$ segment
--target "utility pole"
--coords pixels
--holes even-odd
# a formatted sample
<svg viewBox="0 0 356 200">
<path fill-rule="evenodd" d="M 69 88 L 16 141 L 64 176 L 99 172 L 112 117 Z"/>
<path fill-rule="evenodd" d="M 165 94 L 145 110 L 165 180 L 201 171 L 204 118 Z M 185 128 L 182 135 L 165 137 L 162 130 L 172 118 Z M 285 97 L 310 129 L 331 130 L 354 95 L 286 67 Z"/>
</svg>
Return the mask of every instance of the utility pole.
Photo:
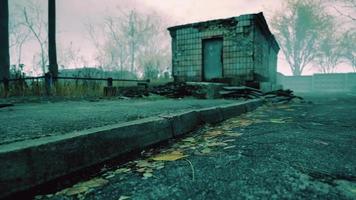
<svg viewBox="0 0 356 200">
<path fill-rule="evenodd" d="M 9 74 L 10 63 L 9 42 L 9 15 L 8 0 L 0 0 L 0 82 L 5 79 L 9 79 L 10 73 Z"/>
<path fill-rule="evenodd" d="M 58 75 L 58 65 L 57 61 L 56 42 L 56 1 L 54 0 L 48 0 L 48 45 L 49 65 L 49 71 L 52 77 L 57 77 Z"/>
</svg>

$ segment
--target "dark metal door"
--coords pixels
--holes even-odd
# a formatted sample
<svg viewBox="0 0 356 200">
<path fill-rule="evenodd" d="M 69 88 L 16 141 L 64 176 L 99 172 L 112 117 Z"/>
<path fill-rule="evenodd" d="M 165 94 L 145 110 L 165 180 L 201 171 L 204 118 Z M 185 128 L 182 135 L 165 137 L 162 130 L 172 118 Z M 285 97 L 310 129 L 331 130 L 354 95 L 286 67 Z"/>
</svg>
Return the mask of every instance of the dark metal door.
<svg viewBox="0 0 356 200">
<path fill-rule="evenodd" d="M 223 40 L 220 38 L 216 39 L 211 39 L 203 40 L 203 72 L 204 80 L 208 81 L 213 79 L 216 78 L 222 78 L 223 69 L 222 56 Z"/>
</svg>

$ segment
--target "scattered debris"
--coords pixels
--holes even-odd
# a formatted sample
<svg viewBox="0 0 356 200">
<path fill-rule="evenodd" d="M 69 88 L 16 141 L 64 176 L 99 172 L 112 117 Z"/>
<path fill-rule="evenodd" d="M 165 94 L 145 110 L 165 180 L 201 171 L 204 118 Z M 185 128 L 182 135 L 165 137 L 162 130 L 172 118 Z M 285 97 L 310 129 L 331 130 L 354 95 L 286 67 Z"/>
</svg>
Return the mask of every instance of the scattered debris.
<svg viewBox="0 0 356 200">
<path fill-rule="evenodd" d="M 118 88 L 118 92 L 119 96 L 121 96 L 131 98 L 139 98 L 150 95 L 146 87 L 138 86 L 133 86 L 131 87 L 120 87 Z"/>
<path fill-rule="evenodd" d="M 164 96 L 171 98 L 182 98 L 188 96 L 194 96 L 199 98 L 202 95 L 200 94 L 199 93 L 200 87 L 196 85 L 190 85 L 185 82 L 171 82 L 164 85 L 157 86 L 150 89 L 150 91 L 151 93 L 159 95 Z"/>
<path fill-rule="evenodd" d="M 304 100 L 302 99 L 304 98 L 294 95 L 292 90 L 278 90 L 265 93 L 257 89 L 249 87 L 243 86 L 239 86 L 237 87 L 224 87 L 222 91 L 220 91 L 220 95 L 224 98 L 232 99 L 236 99 L 240 98 L 249 99 L 263 98 L 273 103 L 282 103 L 289 102 L 294 99 Z"/>
<path fill-rule="evenodd" d="M 264 94 L 264 98 L 271 101 L 273 103 L 289 102 L 294 99 L 304 100 L 302 99 L 304 98 L 295 95 L 294 96 L 293 91 L 288 89 L 289 90 L 280 90 L 268 92 Z"/>
<path fill-rule="evenodd" d="M 240 98 L 253 99 L 257 98 L 261 98 L 263 95 L 263 93 L 259 90 L 254 88 L 243 86 L 230 86 L 228 87 L 224 87 L 222 91 L 219 92 L 222 97 L 225 98 L 235 98 L 233 99 Z"/>
</svg>

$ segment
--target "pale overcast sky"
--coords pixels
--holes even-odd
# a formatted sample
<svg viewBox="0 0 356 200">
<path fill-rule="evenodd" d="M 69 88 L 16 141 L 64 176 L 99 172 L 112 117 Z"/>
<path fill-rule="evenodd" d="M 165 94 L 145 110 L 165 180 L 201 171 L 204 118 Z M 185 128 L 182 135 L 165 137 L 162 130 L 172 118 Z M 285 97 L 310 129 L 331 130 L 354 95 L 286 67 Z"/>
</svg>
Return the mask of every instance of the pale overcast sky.
<svg viewBox="0 0 356 200">
<path fill-rule="evenodd" d="M 120 9 L 135 9 L 141 11 L 154 11 L 168 19 L 170 25 L 175 25 L 218 18 L 224 18 L 241 15 L 241 14 L 263 12 L 269 22 L 274 10 L 279 9 L 284 0 L 57 0 L 58 42 L 65 44 L 72 42 L 76 46 L 80 47 L 83 54 L 88 57 L 92 57 L 94 48 L 88 40 L 85 25 L 89 20 L 92 23 L 100 23 L 106 16 L 113 15 Z M 278 70 L 285 74 L 291 74 L 289 68 L 280 53 L 278 66 Z M 338 71 L 343 72 L 352 70 L 347 66 L 340 66 Z M 15 2 L 20 4 L 25 1 L 34 1 L 32 0 L 11 0 L 10 5 Z M 47 5 L 47 0 L 36 0 L 43 4 L 45 10 Z M 307 70 L 304 74 L 311 74 L 316 70 Z M 26 58 L 30 58 L 30 52 L 25 53 Z M 27 48 L 32 45 L 30 43 Z"/>
</svg>

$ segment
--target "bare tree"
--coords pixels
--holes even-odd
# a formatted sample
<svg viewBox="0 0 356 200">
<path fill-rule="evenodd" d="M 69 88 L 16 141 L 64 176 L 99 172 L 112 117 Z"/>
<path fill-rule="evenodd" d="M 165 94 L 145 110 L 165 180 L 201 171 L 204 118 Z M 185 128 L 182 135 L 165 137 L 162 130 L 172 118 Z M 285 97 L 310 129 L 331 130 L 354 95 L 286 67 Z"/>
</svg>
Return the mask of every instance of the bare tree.
<svg viewBox="0 0 356 200">
<path fill-rule="evenodd" d="M 356 51 L 355 47 L 356 41 L 356 32 L 351 30 L 343 34 L 341 42 L 341 47 L 342 51 L 341 51 L 343 59 L 348 63 L 350 64 L 354 71 L 355 73 L 356 71 Z"/>
<path fill-rule="evenodd" d="M 91 23 L 86 23 L 86 27 L 88 35 L 88 38 L 89 40 L 95 48 L 96 52 L 95 53 L 95 59 L 98 63 L 97 64 L 98 66 L 103 67 L 106 65 L 105 62 L 105 58 L 106 56 L 104 51 L 104 47 L 105 39 L 105 35 L 102 30 L 104 29 L 99 25 L 95 25 Z"/>
<path fill-rule="evenodd" d="M 127 12 L 122 12 L 121 22 L 121 29 L 123 33 L 123 37 L 128 41 L 129 57 L 130 61 L 130 71 L 134 73 L 137 68 L 136 64 L 137 57 L 147 44 L 147 40 L 149 35 L 151 35 L 150 31 L 153 31 L 152 27 L 156 25 L 152 23 L 152 16 L 139 13 L 134 10 Z"/>
<path fill-rule="evenodd" d="M 24 46 L 31 38 L 31 33 L 25 25 L 24 27 L 24 22 L 22 19 L 22 17 L 18 11 L 19 10 L 21 10 L 21 7 L 16 4 L 15 5 L 15 9 L 10 13 L 10 17 L 11 19 L 9 24 L 10 44 L 10 48 L 12 56 L 9 58 L 13 59 L 10 61 L 14 63 L 18 66 L 23 65 L 22 60 L 23 54 L 22 56 Z"/>
<path fill-rule="evenodd" d="M 10 31 L 10 38 L 11 43 L 10 48 L 13 48 L 15 52 L 14 54 L 14 58 L 16 55 L 16 63 L 18 66 L 23 64 L 22 61 L 23 54 L 22 56 L 24 46 L 30 39 L 31 33 L 27 30 L 29 29 L 24 29 L 22 24 L 16 24 L 13 26 L 11 26 Z"/>
<path fill-rule="evenodd" d="M 112 45 L 109 45 L 108 49 L 106 50 L 110 51 L 111 59 L 111 64 L 116 65 L 119 67 L 120 71 L 124 71 L 125 64 L 127 61 L 127 48 L 125 44 L 125 40 L 123 36 L 122 31 L 119 29 L 121 28 L 117 22 L 116 24 L 116 19 L 112 17 L 108 17 L 106 20 L 105 27 Z"/>
<path fill-rule="evenodd" d="M 354 0 L 329 0 L 330 5 L 339 15 L 344 17 L 354 22 L 356 21 L 356 1 Z"/>
<path fill-rule="evenodd" d="M 0 3 L 0 79 L 9 78 L 10 59 L 9 48 L 9 13 L 8 0 L 1 0 Z"/>
<path fill-rule="evenodd" d="M 317 67 L 321 73 L 335 73 L 337 68 L 338 67 L 336 66 L 342 62 L 342 43 L 340 39 L 341 35 L 341 34 L 337 29 L 336 24 L 337 26 L 336 20 L 333 19 L 335 18 L 330 18 L 329 21 L 328 29 L 323 31 L 320 35 L 320 40 L 318 46 L 319 47 L 315 50 L 318 52 L 314 63 L 318 65 Z"/>
<path fill-rule="evenodd" d="M 33 38 L 34 37 L 38 44 L 40 48 L 40 65 L 43 73 L 47 72 L 46 71 L 47 57 L 46 44 L 47 46 L 47 32 L 46 30 L 47 24 L 44 19 L 43 14 L 43 12 L 40 6 L 36 3 L 30 3 L 28 7 L 23 9 L 24 23 L 24 24 L 32 34 Z"/>
<path fill-rule="evenodd" d="M 68 46 L 65 47 L 59 44 L 58 51 L 58 58 L 59 62 L 63 68 L 69 66 L 78 67 L 82 65 L 83 66 L 87 65 L 87 62 L 81 52 L 81 48 L 77 47 L 77 49 L 74 45 L 73 42 L 70 42 Z"/>
<path fill-rule="evenodd" d="M 133 75 L 138 74 L 142 75 L 149 71 L 156 73 L 162 71 L 162 68 L 167 68 L 170 59 L 169 36 L 165 26 L 162 21 L 160 16 L 150 13 L 143 13 L 132 10 L 120 10 L 116 16 L 107 16 L 102 27 L 98 28 L 92 24 L 87 26 L 90 39 L 96 47 L 97 51 L 96 57 L 97 59 L 105 69 L 114 70 L 124 72 L 129 72 Z"/>
<path fill-rule="evenodd" d="M 283 11 L 276 13 L 272 21 L 272 26 L 274 29 L 282 50 L 291 69 L 293 75 L 300 76 L 303 72 L 307 65 L 313 61 L 317 55 L 317 50 L 321 32 L 327 29 L 329 16 L 324 11 L 322 6 L 315 0 L 291 0 L 287 2 Z"/>
<path fill-rule="evenodd" d="M 139 58 L 138 60 L 140 65 L 143 69 L 144 74 L 145 78 L 149 78 L 151 79 L 158 78 L 159 74 L 160 74 L 169 66 L 171 57 L 170 50 L 170 45 L 169 40 L 166 40 L 166 38 L 169 38 L 168 32 L 164 30 L 168 27 L 162 22 L 161 18 L 155 15 L 151 15 L 150 17 L 146 18 L 146 24 L 148 24 L 144 37 L 144 44 L 141 49 Z"/>
</svg>

